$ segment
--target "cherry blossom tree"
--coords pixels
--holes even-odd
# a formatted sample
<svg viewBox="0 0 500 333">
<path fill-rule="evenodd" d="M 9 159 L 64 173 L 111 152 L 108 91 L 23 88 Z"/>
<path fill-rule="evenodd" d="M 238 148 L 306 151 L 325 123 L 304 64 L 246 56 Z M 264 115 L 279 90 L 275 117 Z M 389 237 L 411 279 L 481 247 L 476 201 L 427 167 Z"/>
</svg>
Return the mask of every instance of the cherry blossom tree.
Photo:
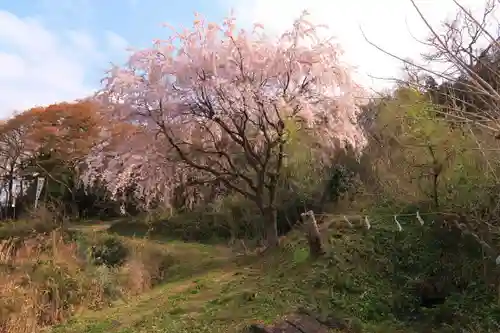
<svg viewBox="0 0 500 333">
<path fill-rule="evenodd" d="M 126 154 L 120 154 L 120 167 L 114 166 L 107 171 L 112 174 L 119 170 L 124 182 L 129 175 L 124 171 L 135 167 L 141 169 L 141 185 L 148 195 L 159 194 L 168 200 L 176 180 L 187 177 L 194 182 L 216 182 L 254 202 L 264 217 L 267 246 L 277 246 L 276 198 L 278 182 L 283 176 L 283 168 L 290 156 L 285 153 L 289 135 L 297 131 L 311 139 L 311 148 L 321 152 L 324 158 L 330 159 L 335 151 L 347 144 L 360 149 L 366 140 L 356 122 L 358 110 L 356 99 L 361 90 L 351 77 L 349 67 L 341 61 L 341 48 L 330 38 L 322 38 L 318 32 L 323 27 L 307 21 L 308 15 L 305 11 L 290 29 L 277 38 L 266 35 L 262 25 L 256 24 L 252 31 L 238 30 L 233 16 L 225 19 L 221 25 L 207 22 L 197 14 L 192 29 L 180 31 L 174 29 L 171 38 L 155 41 L 151 48 L 133 52 L 126 66 L 113 68 L 105 80 L 105 87 L 98 97 L 110 106 L 108 115 L 115 121 L 133 124 L 140 130 L 126 141 Z"/>
<path fill-rule="evenodd" d="M 149 133 L 147 127 L 120 122 L 113 124 L 107 124 L 102 127 L 101 141 L 87 157 L 85 171 L 82 178 L 88 186 L 98 182 L 104 182 L 115 199 L 125 200 L 124 194 L 132 187 L 135 195 L 147 208 L 152 201 L 160 198 L 168 205 L 172 199 L 171 196 L 175 188 L 180 182 L 181 175 L 187 173 L 179 165 L 173 162 L 164 143 L 164 140 Z"/>
</svg>

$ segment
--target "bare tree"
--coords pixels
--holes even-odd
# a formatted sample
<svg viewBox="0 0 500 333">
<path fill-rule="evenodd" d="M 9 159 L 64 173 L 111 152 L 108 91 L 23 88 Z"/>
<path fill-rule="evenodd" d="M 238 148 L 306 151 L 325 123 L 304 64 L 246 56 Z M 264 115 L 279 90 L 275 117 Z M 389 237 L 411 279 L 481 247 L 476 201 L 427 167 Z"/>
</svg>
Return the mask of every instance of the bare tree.
<svg viewBox="0 0 500 333">
<path fill-rule="evenodd" d="M 481 16 L 475 15 L 457 0 L 453 0 L 456 6 L 457 14 L 452 20 L 444 21 L 439 28 L 433 27 L 414 0 L 409 0 L 428 29 L 429 37 L 421 42 L 430 50 L 422 56 L 424 64 L 397 55 L 381 48 L 367 39 L 370 44 L 382 52 L 402 62 L 407 74 L 405 80 L 398 80 L 427 94 L 436 106 L 436 112 L 448 120 L 454 126 L 458 126 L 476 139 L 477 148 L 482 154 L 487 165 L 492 165 L 496 161 L 490 161 L 483 144 L 488 135 L 500 138 L 500 56 L 498 23 L 494 15 L 499 3 L 493 0 L 486 0 Z M 495 250 L 500 232 L 498 221 L 500 210 L 498 203 L 497 185 L 481 184 L 484 197 L 466 207 L 457 207 L 467 212 L 467 218 L 461 216 L 452 222 L 465 233 L 471 234 L 488 253 L 495 256 L 499 254 Z M 497 184 L 498 178 L 496 174 L 497 166 L 489 168 Z M 492 202 L 477 204 L 482 200 L 492 200 Z M 477 184 L 470 184 L 471 189 L 477 188 Z M 485 135 L 480 139 L 478 134 Z M 438 171 L 434 175 L 438 178 Z"/>
<path fill-rule="evenodd" d="M 406 84 L 427 91 L 431 90 L 433 100 L 447 106 L 441 110 L 442 114 L 452 121 L 473 124 L 496 134 L 500 131 L 500 96 L 499 89 L 500 79 L 498 69 L 500 63 L 498 43 L 499 35 L 497 30 L 498 26 L 494 16 L 498 4 L 493 0 L 487 0 L 481 17 L 475 17 L 470 10 L 461 5 L 457 0 L 453 0 L 456 5 L 457 15 L 451 20 L 443 22 L 440 28 L 433 27 L 414 0 L 410 0 L 417 13 L 428 29 L 429 37 L 423 41 L 418 41 L 428 47 L 429 51 L 422 55 L 424 63 L 420 63 L 414 60 L 402 57 L 383 49 L 367 39 L 368 43 L 389 56 L 401 61 L 407 76 L 406 80 L 396 80 Z"/>
</svg>

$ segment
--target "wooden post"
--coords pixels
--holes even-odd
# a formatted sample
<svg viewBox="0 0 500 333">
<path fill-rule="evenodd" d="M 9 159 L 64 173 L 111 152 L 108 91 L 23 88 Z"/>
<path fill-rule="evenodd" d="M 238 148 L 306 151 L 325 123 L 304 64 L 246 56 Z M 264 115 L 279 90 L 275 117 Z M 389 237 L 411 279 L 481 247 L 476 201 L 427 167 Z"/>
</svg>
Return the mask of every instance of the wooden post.
<svg viewBox="0 0 500 333">
<path fill-rule="evenodd" d="M 313 211 L 310 210 L 301 214 L 304 219 L 309 246 L 310 252 L 311 257 L 316 258 L 321 256 L 326 253 L 323 246 L 321 239 L 319 230 L 315 216 Z"/>
</svg>

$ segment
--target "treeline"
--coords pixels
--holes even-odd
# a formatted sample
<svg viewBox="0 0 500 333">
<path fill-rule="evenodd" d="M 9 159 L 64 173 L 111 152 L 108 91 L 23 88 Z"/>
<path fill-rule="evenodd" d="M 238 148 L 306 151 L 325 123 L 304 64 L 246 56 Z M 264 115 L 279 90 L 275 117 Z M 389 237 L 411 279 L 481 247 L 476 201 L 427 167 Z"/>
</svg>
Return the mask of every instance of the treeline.
<svg viewBox="0 0 500 333">
<path fill-rule="evenodd" d="M 496 40 L 479 21 L 470 20 L 468 12 L 459 9 L 457 19 L 440 30 L 430 30 L 428 61 L 447 62 L 451 69 L 441 73 L 407 61 L 407 76 L 392 92 L 383 96 L 372 96 L 369 102 L 336 56 L 338 46 L 317 38 L 320 26 L 312 26 L 303 15 L 275 44 L 255 32 L 236 31 L 232 19 L 220 25 L 197 21 L 190 32 L 136 53 L 127 66 L 114 68 L 106 79 L 104 88 L 94 97 L 74 103 L 65 103 L 32 109 L 13 117 L 1 125 L 0 142 L 5 217 L 19 216 L 33 208 L 37 176 L 47 181 L 39 199 L 73 217 L 107 217 L 144 212 L 168 219 L 170 230 L 192 238 L 222 237 L 229 238 L 260 237 L 270 246 L 278 246 L 279 237 L 300 220 L 302 211 L 312 210 L 318 213 L 340 209 L 339 205 L 354 205 L 359 210 L 363 202 L 400 209 L 412 204 L 458 216 L 453 223 L 474 233 L 482 241 L 494 246 L 496 206 L 485 206 L 486 201 L 493 205 L 498 167 L 498 106 L 499 101 Z M 14 183 L 25 184 L 13 210 Z M 485 49 L 475 44 L 481 37 L 490 38 L 490 45 Z M 456 46 L 460 41 L 469 43 L 467 48 Z"/>
<path fill-rule="evenodd" d="M 87 157 L 91 150 L 99 144 L 102 123 L 99 116 L 97 105 L 91 101 L 79 101 L 81 102 L 56 104 L 45 107 L 37 107 L 16 115 L 0 124 L 0 160 L 2 201 L 1 206 L 1 218 L 6 219 L 22 217 L 34 210 L 38 177 L 43 179 L 43 186 L 39 198 L 38 206 L 45 206 L 65 216 L 77 218 L 106 218 L 120 215 L 120 207 L 124 205 L 131 212 L 135 212 L 133 201 L 115 200 L 105 186 L 97 182 L 90 186 L 84 186 L 80 176 Z"/>
</svg>

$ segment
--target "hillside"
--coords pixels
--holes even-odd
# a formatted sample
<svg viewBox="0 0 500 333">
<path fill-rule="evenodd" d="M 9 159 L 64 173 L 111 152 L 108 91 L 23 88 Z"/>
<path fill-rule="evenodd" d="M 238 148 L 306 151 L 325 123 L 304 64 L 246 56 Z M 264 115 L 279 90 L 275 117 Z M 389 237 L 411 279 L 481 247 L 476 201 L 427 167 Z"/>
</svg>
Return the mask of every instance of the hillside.
<svg viewBox="0 0 500 333">
<path fill-rule="evenodd" d="M 35 87 L 46 81 L 31 76 L 49 76 L 60 88 L 69 89 L 64 95 L 43 92 L 44 103 L 34 106 L 34 95 L 22 87 L 22 94 L 7 88 L 7 95 L 28 102 L 0 123 L 0 333 L 255 332 L 326 333 L 326 323 L 339 332 L 467 333 L 500 332 L 500 81 L 495 47 L 500 31 L 488 31 L 498 26 L 498 2 L 484 0 L 478 17 L 457 1 L 442 18 L 432 7 L 432 21 L 419 8 L 425 5 L 411 0 L 399 9 L 391 2 L 391 18 L 406 16 L 411 10 L 426 28 L 421 55 L 413 55 L 404 39 L 381 33 L 390 43 L 393 54 L 363 34 L 363 43 L 394 60 L 394 71 L 364 51 L 354 58 L 364 59 L 388 72 L 369 83 L 349 59 L 337 34 L 350 29 L 347 24 L 325 29 L 329 23 L 336 23 L 325 1 L 317 1 L 317 10 L 326 16 L 299 10 L 304 0 L 289 6 L 281 4 L 268 13 L 289 9 L 296 14 L 276 26 L 275 15 L 264 15 L 274 22 L 266 27 L 261 22 L 249 22 L 250 11 L 212 12 L 217 6 L 204 7 L 201 3 L 179 2 L 197 10 L 189 23 L 174 9 L 155 5 L 143 12 L 137 7 L 131 17 L 115 10 L 95 11 L 69 31 L 33 12 L 21 16 L 30 20 L 24 29 L 19 15 L 3 15 L 0 9 L 0 25 L 6 18 L 15 29 L 1 29 L 32 37 L 44 50 L 56 50 L 55 44 L 94 46 L 101 51 L 89 53 L 65 50 L 37 53 L 31 43 L 13 43 L 20 53 L 41 55 L 40 67 L 55 59 L 76 81 L 62 79 L 55 70 L 26 70 L 16 65 L 4 81 L 10 87 L 21 71 Z M 129 49 L 106 70 L 97 63 L 107 58 L 103 42 L 114 35 L 107 30 L 121 21 L 132 39 L 120 41 L 120 45 L 144 45 Z M 99 40 L 83 38 L 79 35 L 102 19 L 107 23 Z M 147 30 L 148 24 L 156 25 L 164 11 L 168 29 L 163 33 Z M 379 16 L 337 9 L 347 19 Z M 45 24 L 65 35 L 63 39 L 46 37 Z M 301 331 L 293 327 L 300 318 L 312 326 Z M 143 17 L 148 23 L 125 22 L 124 18 Z M 399 28 L 387 20 L 391 32 Z M 62 54 L 72 56 L 71 67 Z"/>
<path fill-rule="evenodd" d="M 369 232 L 361 227 L 352 229 L 338 222 L 325 223 L 323 233 L 328 242 L 328 255 L 316 261 L 310 260 L 301 232 L 295 231 L 286 236 L 282 250 L 262 256 L 237 257 L 230 251 L 219 246 L 169 241 L 154 243 L 166 250 L 183 256 L 182 269 L 172 271 L 166 282 L 153 290 L 126 302 L 121 301 L 106 310 L 82 313 L 68 323 L 54 329 L 54 333 L 147 332 L 239 332 L 252 323 L 271 323 L 299 308 L 314 310 L 318 315 L 332 318 L 345 324 L 349 331 L 366 332 L 446 332 L 461 329 L 472 332 L 492 332 L 500 318 L 500 309 L 494 301 L 495 297 L 479 275 L 488 263 L 479 258 L 480 254 L 474 242 L 448 242 L 446 238 L 458 236 L 448 230 L 442 231 L 438 224 L 421 226 L 412 218 L 407 220 L 400 218 L 404 231 L 398 233 L 392 220 L 382 217 L 375 220 Z M 456 249 L 446 249 L 448 253 L 455 253 L 453 258 L 441 258 L 444 247 L 455 243 Z M 438 233 L 444 238 L 441 244 L 434 242 Z"/>
</svg>

